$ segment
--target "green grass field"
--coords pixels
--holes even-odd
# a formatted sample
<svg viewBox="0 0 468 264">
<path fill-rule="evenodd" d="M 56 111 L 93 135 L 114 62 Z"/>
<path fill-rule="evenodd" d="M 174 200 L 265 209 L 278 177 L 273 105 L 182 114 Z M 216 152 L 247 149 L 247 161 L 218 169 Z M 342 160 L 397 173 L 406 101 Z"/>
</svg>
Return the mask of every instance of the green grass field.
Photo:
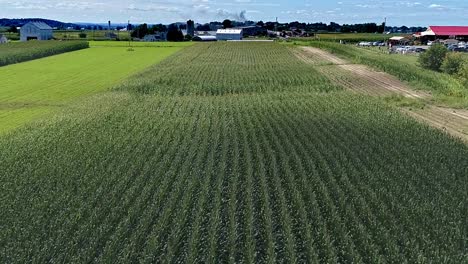
<svg viewBox="0 0 468 264">
<path fill-rule="evenodd" d="M 136 73 L 158 62 L 182 48 L 176 47 L 163 47 L 159 48 L 137 47 L 130 51 L 123 47 L 95 47 L 89 49 L 63 54 L 23 63 L 0 67 L 0 76 L 2 76 L 2 84 L 0 88 L 0 132 L 5 132 L 56 108 L 60 107 L 71 100 L 84 95 L 107 89 L 131 75 Z"/>
<path fill-rule="evenodd" d="M 107 91 L 73 101 L 54 114 L 0 137 L 0 258 L 4 263 L 45 262 L 82 263 L 96 262 L 115 263 L 389 263 L 465 263 L 468 259 L 468 147 L 459 141 L 413 120 L 377 99 L 358 95 L 334 87 L 312 66 L 298 60 L 288 47 L 269 43 L 201 43 L 188 48 Z"/>
</svg>

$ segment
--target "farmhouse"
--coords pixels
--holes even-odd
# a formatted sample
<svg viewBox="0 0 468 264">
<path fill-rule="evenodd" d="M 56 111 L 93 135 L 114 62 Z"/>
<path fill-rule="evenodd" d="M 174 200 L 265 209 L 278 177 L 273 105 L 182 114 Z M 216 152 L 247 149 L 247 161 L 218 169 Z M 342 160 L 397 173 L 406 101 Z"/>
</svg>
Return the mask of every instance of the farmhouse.
<svg viewBox="0 0 468 264">
<path fill-rule="evenodd" d="M 142 40 L 142 41 L 149 42 L 165 41 L 166 39 L 166 33 L 163 32 L 159 32 L 155 34 L 151 34 L 145 35 Z"/>
<path fill-rule="evenodd" d="M 41 40 L 48 40 L 52 39 L 53 35 L 52 32 L 52 28 L 48 25 L 42 22 L 29 22 L 21 27 L 20 32 L 20 40 L 23 41 L 34 40 L 32 39 Z"/>
<path fill-rule="evenodd" d="M 241 29 L 218 29 L 216 33 L 216 36 L 217 40 L 242 40 L 243 32 L 243 30 Z"/>
<path fill-rule="evenodd" d="M 423 41 L 426 40 L 432 40 L 441 39 L 439 40 L 449 39 L 468 40 L 468 26 L 430 26 L 427 30 L 417 35 L 417 37 L 419 36 Z"/>
<path fill-rule="evenodd" d="M 0 44 L 3 44 L 8 43 L 8 40 L 4 35 L 0 34 Z"/>
</svg>

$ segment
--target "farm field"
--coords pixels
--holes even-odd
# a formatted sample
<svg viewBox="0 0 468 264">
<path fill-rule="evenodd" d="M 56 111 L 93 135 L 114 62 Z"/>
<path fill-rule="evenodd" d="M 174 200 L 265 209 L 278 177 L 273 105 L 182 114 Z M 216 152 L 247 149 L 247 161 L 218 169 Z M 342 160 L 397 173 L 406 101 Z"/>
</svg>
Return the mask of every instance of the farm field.
<svg viewBox="0 0 468 264">
<path fill-rule="evenodd" d="M 286 47 L 277 47 L 280 45 L 273 43 L 264 43 L 256 45 L 247 42 L 234 44 L 223 42 L 215 44 L 203 43 L 183 49 L 174 59 L 164 61 L 133 77 L 118 85 L 116 89 L 150 94 L 173 95 L 217 95 L 262 92 L 274 92 L 285 91 L 294 92 L 343 90 L 338 86 L 333 84 L 324 76 L 317 73 L 315 68 L 296 59 Z"/>
<path fill-rule="evenodd" d="M 106 91 L 85 97 L 68 104 L 55 114 L 0 137 L 0 213 L 0 259 L 8 263 L 53 262 L 236 263 L 386 263 L 465 263 L 468 259 L 468 192 L 468 146 L 444 133 L 422 124 L 375 98 L 354 93 L 341 88 L 320 71 L 318 66 L 300 59 L 287 46 L 271 43 L 203 43 L 189 47 Z"/>
<path fill-rule="evenodd" d="M 399 55 L 391 55 L 356 47 L 352 45 L 344 45 L 328 42 L 308 41 L 310 42 L 295 42 L 296 46 L 309 46 L 322 49 L 332 54 L 353 64 L 364 64 L 376 70 L 385 72 L 394 76 L 405 83 L 413 89 L 432 94 L 435 102 L 446 107 L 461 108 L 468 108 L 468 89 L 457 79 L 447 74 L 424 69 L 418 66 L 413 57 L 409 58 L 405 58 Z"/>
<path fill-rule="evenodd" d="M 437 106 L 431 93 L 412 89 L 409 85 L 386 73 L 373 70 L 367 66 L 353 63 L 321 49 L 310 47 L 295 47 L 292 50 L 299 59 L 309 64 L 316 65 L 319 72 L 325 75 L 334 83 L 339 85 L 345 89 L 358 93 L 383 98 L 386 102 L 399 106 L 402 111 L 428 124 L 445 131 L 467 142 L 468 142 L 468 115 L 465 110 Z"/>
<path fill-rule="evenodd" d="M 191 46 L 195 43 L 191 42 L 147 42 L 131 41 L 130 43 L 127 41 L 89 41 L 91 47 L 130 47 L 128 46 L 135 47 L 186 47 Z"/>
<path fill-rule="evenodd" d="M 123 47 L 106 47 L 104 48 L 92 48 L 7 66 L 0 67 L 0 74 L 2 81 L 0 88 L 0 133 L 8 131 L 45 113 L 57 108 L 78 97 L 107 89 L 133 74 L 149 66 L 158 62 L 182 48 L 175 47 L 165 47 L 159 48 L 139 47 L 130 52 Z"/>
<path fill-rule="evenodd" d="M 53 41 L 31 41 L 29 42 L 16 42 L 0 45 L 0 66 L 3 66 L 49 56 L 72 51 L 88 48 L 89 46 L 88 42 L 78 41 L 63 42 Z"/>
<path fill-rule="evenodd" d="M 339 42 L 341 40 L 345 41 L 349 43 L 355 43 L 363 41 L 384 41 L 398 34 L 387 34 L 363 33 L 318 33 L 315 37 L 314 39 L 325 41 Z"/>
</svg>

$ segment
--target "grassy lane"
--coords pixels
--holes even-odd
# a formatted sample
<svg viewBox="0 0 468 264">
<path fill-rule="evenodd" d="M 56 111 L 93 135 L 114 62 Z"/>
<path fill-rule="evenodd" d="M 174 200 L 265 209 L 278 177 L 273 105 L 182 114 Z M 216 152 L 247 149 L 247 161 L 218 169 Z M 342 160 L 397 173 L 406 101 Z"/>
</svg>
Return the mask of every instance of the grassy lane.
<svg viewBox="0 0 468 264">
<path fill-rule="evenodd" d="M 162 60 L 180 49 L 179 47 L 167 47 L 159 48 L 139 47 L 130 52 L 126 48 L 110 47 L 96 47 L 18 64 L 0 67 L 0 74 L 2 81 L 0 88 L 0 133 L 13 129 L 78 97 L 107 89 L 133 74 Z"/>
</svg>

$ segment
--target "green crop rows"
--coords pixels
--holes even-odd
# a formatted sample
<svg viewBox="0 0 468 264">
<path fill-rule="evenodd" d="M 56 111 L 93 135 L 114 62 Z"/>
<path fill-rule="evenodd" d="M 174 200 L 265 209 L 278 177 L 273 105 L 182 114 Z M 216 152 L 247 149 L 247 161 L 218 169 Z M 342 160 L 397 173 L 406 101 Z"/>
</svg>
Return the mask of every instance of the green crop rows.
<svg viewBox="0 0 468 264">
<path fill-rule="evenodd" d="M 31 41 L 27 42 L 16 42 L 0 45 L 0 66 L 17 63 L 49 56 L 67 52 L 77 50 L 88 48 L 89 46 L 88 42 L 80 41 L 61 42 L 55 41 Z"/>
<path fill-rule="evenodd" d="M 249 43 L 217 43 L 216 45 L 204 44 L 186 48 L 175 58 L 163 62 L 125 82 L 116 89 L 122 90 L 169 95 L 217 95 L 256 92 L 291 91 L 328 91 L 342 89 L 331 84 L 325 76 L 321 76 L 311 65 L 307 65 L 300 61 L 285 47 L 272 43 L 257 43 L 253 45 Z"/>
<path fill-rule="evenodd" d="M 216 43 L 189 47 L 111 91 L 97 94 L 68 105 L 62 112 L 0 138 L 0 258 L 3 262 L 120 263 L 253 263 L 318 263 L 465 263 L 468 259 L 468 185 L 468 148 L 459 141 L 410 119 L 377 100 L 335 89 L 316 71 L 298 60 L 282 45 L 252 43 Z M 270 85 L 264 85 L 245 69 L 242 76 L 234 70 L 242 70 L 240 64 L 261 76 Z M 221 70 L 219 58 L 212 54 L 223 54 L 226 59 Z M 180 70 L 178 79 L 167 68 Z"/>
</svg>

